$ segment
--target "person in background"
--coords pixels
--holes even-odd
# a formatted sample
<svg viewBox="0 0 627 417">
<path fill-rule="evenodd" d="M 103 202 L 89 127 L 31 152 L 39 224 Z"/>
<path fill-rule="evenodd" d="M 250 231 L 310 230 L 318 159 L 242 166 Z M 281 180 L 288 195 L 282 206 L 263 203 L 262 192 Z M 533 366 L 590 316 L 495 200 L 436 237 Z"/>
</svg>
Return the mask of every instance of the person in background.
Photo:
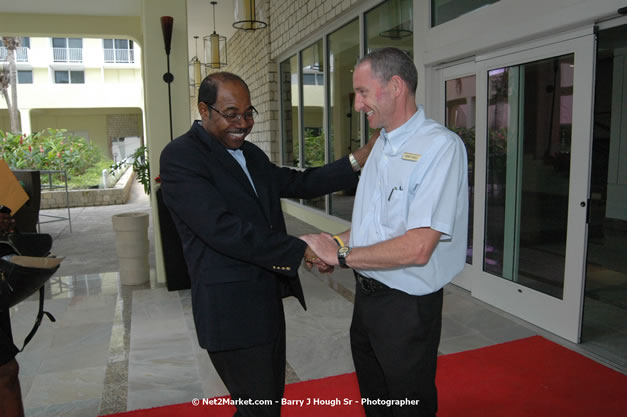
<svg viewBox="0 0 627 417">
<path fill-rule="evenodd" d="M 416 105 L 415 96 L 418 79 L 415 65 L 406 53 L 396 48 L 384 48 L 370 53 L 359 61 L 353 74 L 353 84 L 356 95 L 355 109 L 366 114 L 370 127 L 382 128 L 380 135 L 364 168 L 354 203 L 351 229 L 334 237 L 327 235 L 310 235 L 302 237 L 327 265 L 353 268 L 356 280 L 356 293 L 350 334 L 352 354 L 367 417 L 435 416 L 437 411 L 436 367 L 442 317 L 443 288 L 463 269 L 466 255 L 468 213 L 467 157 L 465 147 L 459 137 L 435 121 L 426 118 L 424 110 Z M 406 398 L 414 403 L 399 406 Z"/>
</svg>

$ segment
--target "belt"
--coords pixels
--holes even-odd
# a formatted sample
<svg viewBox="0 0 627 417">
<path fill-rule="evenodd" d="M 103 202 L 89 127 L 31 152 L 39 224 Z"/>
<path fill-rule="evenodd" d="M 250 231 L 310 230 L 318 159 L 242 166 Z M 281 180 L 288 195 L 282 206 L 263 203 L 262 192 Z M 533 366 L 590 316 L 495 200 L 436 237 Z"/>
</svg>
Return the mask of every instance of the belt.
<svg viewBox="0 0 627 417">
<path fill-rule="evenodd" d="M 366 292 L 371 293 L 380 291 L 390 289 L 388 286 L 374 279 L 366 277 L 358 273 L 359 272 L 354 271 L 355 278 L 358 285 Z"/>
</svg>

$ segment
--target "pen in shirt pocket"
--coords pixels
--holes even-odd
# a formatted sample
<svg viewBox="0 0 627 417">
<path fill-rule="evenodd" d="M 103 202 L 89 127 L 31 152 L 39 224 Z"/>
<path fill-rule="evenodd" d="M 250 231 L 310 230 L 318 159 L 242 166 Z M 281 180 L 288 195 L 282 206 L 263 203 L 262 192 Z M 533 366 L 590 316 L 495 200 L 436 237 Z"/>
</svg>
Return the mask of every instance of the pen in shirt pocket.
<svg viewBox="0 0 627 417">
<path fill-rule="evenodd" d="M 394 191 L 398 190 L 399 191 L 403 191 L 403 190 L 402 186 L 397 186 L 399 187 L 394 186 L 396 187 L 393 187 L 389 195 L 388 200 L 389 201 L 390 201 L 392 196 L 394 192 Z"/>
</svg>

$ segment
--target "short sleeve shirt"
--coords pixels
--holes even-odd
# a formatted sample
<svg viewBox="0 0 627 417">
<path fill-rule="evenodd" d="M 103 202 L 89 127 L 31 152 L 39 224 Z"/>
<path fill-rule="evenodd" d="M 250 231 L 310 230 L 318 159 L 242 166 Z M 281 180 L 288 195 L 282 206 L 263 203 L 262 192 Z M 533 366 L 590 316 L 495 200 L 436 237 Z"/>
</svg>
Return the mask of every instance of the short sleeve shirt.
<svg viewBox="0 0 627 417">
<path fill-rule="evenodd" d="M 441 238 L 427 264 L 379 270 L 358 270 L 361 274 L 375 279 L 391 287 L 413 295 L 424 295 L 437 291 L 453 279 L 462 269 L 465 263 L 467 247 L 468 203 L 467 154 L 463 143 L 458 136 L 437 122 L 425 118 L 424 110 L 420 106 L 417 111 L 406 123 L 390 132 L 383 130 L 368 159 L 361 176 L 354 203 L 350 242 L 351 247 L 368 246 L 403 235 L 410 229 L 427 227 L 441 232 Z"/>
</svg>

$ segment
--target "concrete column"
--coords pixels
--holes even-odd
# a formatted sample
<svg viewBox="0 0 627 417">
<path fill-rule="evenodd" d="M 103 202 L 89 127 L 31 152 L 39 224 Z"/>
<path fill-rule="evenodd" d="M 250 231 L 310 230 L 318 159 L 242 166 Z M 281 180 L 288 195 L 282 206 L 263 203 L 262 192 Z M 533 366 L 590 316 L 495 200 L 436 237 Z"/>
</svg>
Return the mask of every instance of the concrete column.
<svg viewBox="0 0 627 417">
<path fill-rule="evenodd" d="M 141 13 L 143 37 L 144 44 L 142 46 L 145 111 L 145 136 L 148 149 L 151 174 L 153 180 L 159 173 L 159 159 L 161 151 L 170 142 L 170 129 L 168 99 L 168 85 L 162 78 L 167 69 L 165 49 L 160 20 L 161 15 L 174 17 L 170 57 L 170 71 L 175 77 L 170 87 L 171 93 L 173 135 L 174 139 L 188 130 L 190 125 L 189 85 L 187 27 L 187 0 L 143 0 Z M 165 271 L 163 261 L 155 188 L 153 183 L 153 191 L 151 195 L 157 276 L 158 282 L 165 282 Z"/>
<path fill-rule="evenodd" d="M 20 108 L 19 111 L 20 116 L 21 120 L 21 130 L 22 134 L 30 135 L 32 133 L 31 122 L 30 113 L 31 109 L 25 108 Z"/>
</svg>

